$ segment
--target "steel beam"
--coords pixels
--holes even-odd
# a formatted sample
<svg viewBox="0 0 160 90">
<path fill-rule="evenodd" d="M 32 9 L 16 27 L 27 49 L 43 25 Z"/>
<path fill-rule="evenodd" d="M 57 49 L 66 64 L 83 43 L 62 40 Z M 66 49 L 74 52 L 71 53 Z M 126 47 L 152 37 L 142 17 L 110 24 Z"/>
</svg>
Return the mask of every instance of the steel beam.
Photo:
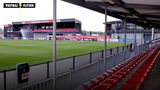
<svg viewBox="0 0 160 90">
<path fill-rule="evenodd" d="M 124 51 L 125 49 L 124 53 L 125 52 L 124 56 L 124 60 L 126 60 L 126 17 L 125 15 L 124 26 Z"/>
<path fill-rule="evenodd" d="M 52 48 L 52 52 L 53 66 L 53 90 L 56 90 L 56 26 L 57 12 L 57 0 L 53 0 L 53 32 L 52 45 L 53 45 Z"/>
<path fill-rule="evenodd" d="M 107 51 L 106 53 L 107 47 L 107 6 L 105 9 L 105 30 L 104 39 L 105 37 L 104 42 L 104 69 L 106 72 L 106 57 Z"/>
</svg>

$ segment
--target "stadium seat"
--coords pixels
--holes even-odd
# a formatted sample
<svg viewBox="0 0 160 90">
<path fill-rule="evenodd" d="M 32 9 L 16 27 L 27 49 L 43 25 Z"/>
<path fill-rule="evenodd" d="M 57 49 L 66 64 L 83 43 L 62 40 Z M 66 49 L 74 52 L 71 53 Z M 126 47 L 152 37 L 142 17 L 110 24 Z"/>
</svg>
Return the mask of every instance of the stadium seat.
<svg viewBox="0 0 160 90">
<path fill-rule="evenodd" d="M 103 76 L 98 76 L 97 78 L 96 76 L 96 81 L 97 79 L 98 83 L 104 80 L 105 79 L 107 78 Z"/>
<path fill-rule="evenodd" d="M 123 86 L 118 89 L 119 90 L 138 90 L 140 88 L 135 86 L 136 85 L 130 84 L 126 84 L 126 83 L 122 85 Z"/>
<path fill-rule="evenodd" d="M 135 73 L 146 74 L 150 73 L 149 72 L 149 70 L 141 69 L 139 69 L 135 71 Z"/>
<path fill-rule="evenodd" d="M 138 90 L 143 87 L 144 83 L 144 82 L 146 79 L 148 74 L 151 70 L 157 57 L 159 54 L 160 48 L 156 49 L 152 52 L 154 53 L 151 53 L 143 63 L 144 64 L 141 64 L 139 68 L 130 76 L 132 77 L 129 77 L 125 83 L 118 89 L 121 90 Z"/>
<path fill-rule="evenodd" d="M 138 78 L 144 78 L 148 75 L 145 73 L 144 74 L 138 73 L 134 73 L 134 75 L 133 73 L 131 77 Z"/>
<path fill-rule="evenodd" d="M 96 86 L 92 89 L 90 90 L 109 90 L 108 87 L 109 89 L 109 85 L 105 84 L 101 84 Z"/>
<path fill-rule="evenodd" d="M 138 87 L 142 87 L 144 80 L 143 76 L 142 78 L 137 78 L 131 77 L 124 83 L 135 85 L 138 89 Z"/>
<path fill-rule="evenodd" d="M 115 75 L 121 75 L 123 79 L 126 75 L 126 73 L 120 72 L 116 72 Z"/>
<path fill-rule="evenodd" d="M 85 90 L 89 90 L 90 89 L 94 86 L 98 84 L 98 81 L 96 80 L 92 80 L 90 81 L 86 84 L 85 84 L 81 87 Z"/>
<path fill-rule="evenodd" d="M 107 74 L 111 75 L 112 74 L 116 71 L 110 70 L 106 72 L 108 73 Z"/>
<path fill-rule="evenodd" d="M 110 76 L 112 74 L 107 72 L 105 74 L 104 72 L 101 76 L 105 77 L 106 78 Z"/>
<path fill-rule="evenodd" d="M 109 90 L 115 87 L 116 87 L 117 83 L 121 82 L 121 80 L 125 77 L 126 79 L 126 75 L 130 73 L 133 69 L 137 69 L 134 74 L 131 75 L 131 77 L 129 77 L 125 83 L 124 83 L 120 89 L 122 90 L 121 88 L 131 88 L 124 85 L 128 84 L 133 88 L 131 89 L 128 90 L 132 90 L 137 90 L 138 88 L 143 86 L 143 83 L 149 72 L 153 63 L 153 60 L 148 60 L 148 62 L 144 62 L 138 69 L 134 67 L 136 67 L 141 61 L 143 61 L 146 56 L 150 54 L 151 50 L 146 50 L 146 51 L 136 55 L 134 57 L 130 58 L 127 60 L 123 62 L 112 68 L 106 72 L 101 75 L 90 81 L 86 84 L 84 84 L 83 89 L 86 90 Z M 126 90 L 127 90 L 129 89 L 123 89 Z"/>
<path fill-rule="evenodd" d="M 110 89 L 114 87 L 115 87 L 118 82 L 117 80 L 111 79 L 107 79 L 105 80 L 100 84 L 105 84 L 109 86 L 106 88 Z"/>
<path fill-rule="evenodd" d="M 109 71 L 113 71 L 113 73 L 117 71 L 118 69 L 113 68 Z"/>
<path fill-rule="evenodd" d="M 121 72 L 125 74 L 128 74 L 130 70 L 128 69 L 122 69 L 118 71 Z"/>
<path fill-rule="evenodd" d="M 113 75 L 108 78 L 111 79 L 118 81 L 116 82 L 120 82 L 122 80 L 123 76 L 121 75 Z"/>
</svg>

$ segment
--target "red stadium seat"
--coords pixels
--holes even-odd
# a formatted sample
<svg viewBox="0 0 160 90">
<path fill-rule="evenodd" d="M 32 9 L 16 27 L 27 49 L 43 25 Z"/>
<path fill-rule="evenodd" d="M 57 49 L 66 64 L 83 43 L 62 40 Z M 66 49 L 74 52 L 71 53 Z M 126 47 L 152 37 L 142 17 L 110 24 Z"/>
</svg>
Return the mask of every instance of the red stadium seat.
<svg viewBox="0 0 160 90">
<path fill-rule="evenodd" d="M 120 72 L 116 72 L 115 75 L 121 75 L 123 79 L 126 75 L 126 73 Z"/>
<path fill-rule="evenodd" d="M 139 88 L 132 84 L 126 84 L 126 83 L 122 85 L 123 86 L 118 89 L 119 90 L 138 90 Z"/>
<path fill-rule="evenodd" d="M 142 87 L 143 87 L 144 80 L 146 80 L 147 76 L 147 75 L 152 67 L 155 60 L 156 55 L 154 55 L 150 57 L 145 61 L 144 62 L 140 67 L 136 68 L 135 67 L 143 60 L 144 60 L 145 57 L 150 54 L 151 50 L 146 50 L 146 52 L 138 54 L 131 58 L 125 61 L 120 64 L 119 64 L 113 68 L 92 80 L 87 84 L 83 86 L 85 90 L 109 90 L 115 87 L 116 87 L 117 83 L 119 83 L 122 79 L 123 78 L 128 74 L 130 74 L 128 73 L 132 74 L 121 87 L 120 86 L 119 90 L 137 90 L 141 88 Z M 134 69 L 137 69 L 134 73 L 133 75 L 132 73 L 134 72 L 129 73 Z M 153 60 L 150 60 L 151 59 Z"/>
<path fill-rule="evenodd" d="M 110 72 L 110 74 L 106 73 L 103 73 L 101 76 L 105 78 L 109 77 L 111 74 Z"/>
<path fill-rule="evenodd" d="M 96 86 L 91 90 L 109 90 L 108 87 L 109 89 L 109 85 L 105 84 L 101 84 Z"/>
<path fill-rule="evenodd" d="M 130 77 L 137 78 L 144 78 L 144 80 L 147 80 L 147 73 L 142 74 L 140 73 L 135 73 Z"/>
<path fill-rule="evenodd" d="M 130 70 L 128 69 L 122 69 L 118 71 L 121 72 L 125 74 L 128 74 Z"/>
<path fill-rule="evenodd" d="M 153 66 L 154 63 L 158 55 L 159 51 L 159 49 L 157 49 L 151 54 L 149 56 L 139 68 L 132 74 L 130 78 L 128 78 L 128 80 L 118 89 L 121 90 L 138 90 L 143 87 L 144 83 L 144 82 L 146 79 L 149 72 Z M 146 52 L 149 53 L 149 50 Z M 143 56 L 149 55 L 147 53 L 146 55 Z"/>
<path fill-rule="evenodd" d="M 130 77 L 125 83 L 129 84 L 133 84 L 134 85 L 138 88 L 143 87 L 144 80 L 145 78 L 144 77 L 138 78 Z"/>
<path fill-rule="evenodd" d="M 116 82 L 120 82 L 121 81 L 123 76 L 121 75 L 113 75 L 108 78 L 111 79 L 118 81 Z"/>
<path fill-rule="evenodd" d="M 143 69 L 138 69 L 138 71 L 137 69 L 135 73 L 148 74 L 149 72 L 149 70 L 145 69 L 147 70 Z"/>
<path fill-rule="evenodd" d="M 107 79 L 105 80 L 100 84 L 105 84 L 109 85 L 108 89 L 110 89 L 114 87 L 115 87 L 118 82 L 117 80 L 111 79 Z"/>
<path fill-rule="evenodd" d="M 135 73 L 130 77 L 139 78 L 144 78 L 148 75 L 147 74 Z"/>
<path fill-rule="evenodd" d="M 82 85 L 82 87 L 84 90 L 88 90 L 92 88 L 93 87 L 98 84 L 98 81 L 96 80 L 92 80 L 90 81 L 86 84 Z"/>
<path fill-rule="evenodd" d="M 96 76 L 96 81 L 97 79 L 98 83 L 104 80 L 105 79 L 107 78 L 103 76 L 98 76 L 97 78 Z"/>
<path fill-rule="evenodd" d="M 111 75 L 112 73 L 113 75 L 114 71 L 110 70 L 106 72 L 108 73 L 107 74 Z"/>
<path fill-rule="evenodd" d="M 113 68 L 109 71 L 113 71 L 113 73 L 119 70 L 120 69 Z"/>
</svg>

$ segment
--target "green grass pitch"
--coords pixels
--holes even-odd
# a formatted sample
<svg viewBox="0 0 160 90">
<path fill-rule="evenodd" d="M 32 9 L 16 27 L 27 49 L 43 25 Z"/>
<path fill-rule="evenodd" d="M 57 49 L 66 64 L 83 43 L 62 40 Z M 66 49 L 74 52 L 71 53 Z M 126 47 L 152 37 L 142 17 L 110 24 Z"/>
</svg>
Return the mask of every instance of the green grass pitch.
<svg viewBox="0 0 160 90">
<path fill-rule="evenodd" d="M 28 62 L 31 64 L 33 64 L 48 61 L 52 60 L 52 41 L 38 40 L 0 40 L 0 68 L 5 67 L 12 67 L 14 66 L 18 63 L 23 62 Z M 73 56 L 96 51 L 101 50 L 104 48 L 104 42 L 86 41 L 57 41 L 57 59 L 61 59 L 67 57 Z M 108 48 L 112 48 L 117 46 L 121 46 L 125 44 L 121 42 L 108 42 L 107 45 Z"/>
</svg>

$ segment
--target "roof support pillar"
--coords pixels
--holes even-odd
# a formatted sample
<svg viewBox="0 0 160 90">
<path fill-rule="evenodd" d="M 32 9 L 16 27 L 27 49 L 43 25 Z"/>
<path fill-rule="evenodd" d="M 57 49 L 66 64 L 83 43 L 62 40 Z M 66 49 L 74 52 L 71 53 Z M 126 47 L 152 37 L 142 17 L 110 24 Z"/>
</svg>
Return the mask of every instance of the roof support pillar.
<svg viewBox="0 0 160 90">
<path fill-rule="evenodd" d="M 152 28 L 151 40 L 151 47 L 153 45 L 154 35 L 155 34 L 154 31 L 156 29 Z"/>
<path fill-rule="evenodd" d="M 141 44 L 143 44 L 144 39 L 143 38 L 143 34 L 145 33 L 141 33 Z"/>
<path fill-rule="evenodd" d="M 136 20 L 135 23 L 135 27 L 134 36 L 134 40 L 135 42 L 134 45 L 136 51 L 137 42 L 136 37 L 136 33 L 137 29 Z M 135 50 L 135 54 L 136 56 L 136 52 Z"/>
<path fill-rule="evenodd" d="M 151 40 L 154 40 L 154 30 L 156 29 L 152 28 L 152 33 Z"/>
<path fill-rule="evenodd" d="M 107 51 L 106 52 L 107 48 L 107 6 L 105 9 L 105 25 L 104 38 L 104 69 L 106 72 L 106 63 Z"/>
<path fill-rule="evenodd" d="M 56 24 L 57 14 L 57 10 L 56 12 L 57 8 L 57 0 L 53 0 L 53 32 L 52 45 L 52 53 L 53 67 L 53 90 L 56 90 Z"/>
<path fill-rule="evenodd" d="M 124 60 L 126 60 L 126 26 L 127 28 L 126 24 L 127 26 L 126 20 L 126 16 L 125 14 L 124 25 Z"/>
<path fill-rule="evenodd" d="M 135 46 L 137 42 L 136 38 L 136 34 L 137 26 L 135 21 L 135 29 L 134 34 Z"/>
</svg>

